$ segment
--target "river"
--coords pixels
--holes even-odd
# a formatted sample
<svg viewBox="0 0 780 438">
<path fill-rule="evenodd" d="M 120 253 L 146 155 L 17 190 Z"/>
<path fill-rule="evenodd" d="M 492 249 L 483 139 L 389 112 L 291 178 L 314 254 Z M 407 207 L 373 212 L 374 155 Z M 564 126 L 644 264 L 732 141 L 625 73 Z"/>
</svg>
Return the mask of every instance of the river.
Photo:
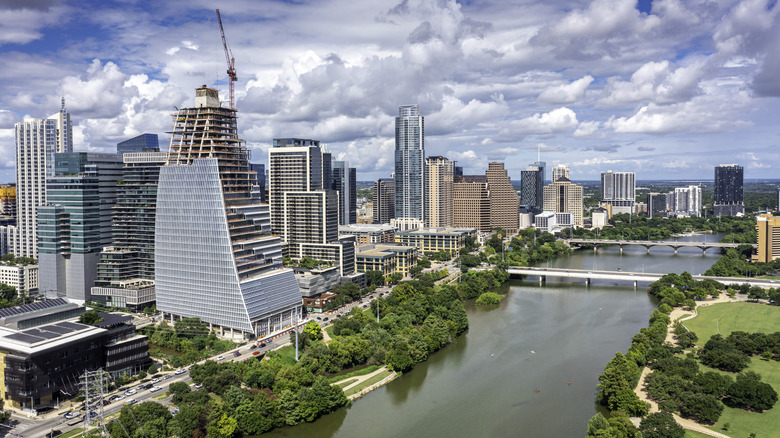
<svg viewBox="0 0 780 438">
<path fill-rule="evenodd" d="M 594 401 L 598 376 L 617 350 L 625 353 L 634 334 L 647 325 L 648 317 L 655 305 L 646 288 L 595 281 L 588 288 L 582 280 L 551 280 L 541 286 L 532 278 L 527 280 L 511 280 L 498 291 L 507 296 L 499 305 L 488 308 L 466 304 L 470 325 L 469 331 L 398 379 L 358 400 L 351 407 L 341 409 L 312 423 L 274 431 L 262 436 L 319 438 L 328 437 L 584 437 L 588 419 L 596 413 Z M 625 247 L 622 255 L 617 247 L 576 251 L 573 255 L 550 262 L 551 267 L 586 269 L 621 269 L 625 271 L 665 273 L 669 272 L 701 274 L 719 258 L 718 250 L 709 250 L 704 257 L 697 248 L 683 248 L 675 256 L 671 248 L 654 246 L 648 256 L 644 247 Z M 703 236 L 680 237 L 680 241 L 705 241 Z M 706 241 L 713 241 L 721 236 L 706 235 Z"/>
</svg>

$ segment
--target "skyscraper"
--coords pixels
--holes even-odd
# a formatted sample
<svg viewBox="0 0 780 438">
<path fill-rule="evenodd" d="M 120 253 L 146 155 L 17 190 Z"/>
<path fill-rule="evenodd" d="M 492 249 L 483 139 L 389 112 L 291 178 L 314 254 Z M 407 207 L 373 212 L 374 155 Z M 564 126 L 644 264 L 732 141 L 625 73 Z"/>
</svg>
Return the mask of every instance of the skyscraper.
<svg viewBox="0 0 780 438">
<path fill-rule="evenodd" d="M 55 153 L 55 175 L 47 179 L 47 204 L 37 208 L 37 228 L 39 271 L 39 289 L 44 292 L 56 291 L 74 300 L 87 301 L 91 299 L 90 291 L 97 277 L 97 267 L 102 247 L 112 244 L 112 210 L 116 200 L 117 183 L 121 178 L 122 159 L 119 154 L 75 153 Z"/>
<path fill-rule="evenodd" d="M 454 163 L 443 156 L 435 156 L 426 158 L 426 174 L 425 178 L 426 184 L 425 194 L 426 204 L 425 216 L 428 226 L 433 227 L 447 227 L 452 225 L 453 203 L 453 191 Z"/>
<path fill-rule="evenodd" d="M 290 325 L 301 312 L 302 297 L 292 270 L 282 268 L 281 240 L 270 232 L 269 208 L 267 204 L 261 204 L 252 188 L 253 176 L 249 169 L 247 149 L 244 140 L 237 138 L 236 109 L 221 107 L 217 90 L 204 86 L 196 90 L 195 107 L 179 109 L 174 116 L 171 142 L 166 164 L 160 171 L 155 222 L 155 283 L 158 309 L 167 317 L 197 317 L 213 326 L 261 336 Z"/>
<path fill-rule="evenodd" d="M 564 177 L 571 180 L 569 167 L 566 165 L 557 165 L 552 168 L 552 173 L 551 180 L 553 183 L 562 177 Z"/>
<path fill-rule="evenodd" d="M 148 152 L 159 151 L 159 142 L 158 135 L 156 134 L 145 133 L 130 139 L 121 142 L 117 144 L 117 153 L 122 154 L 127 153 Z"/>
<path fill-rule="evenodd" d="M 453 185 L 453 198 L 452 202 L 453 216 L 453 227 L 474 228 L 485 233 L 491 231 L 490 222 L 490 205 L 490 192 L 486 175 L 466 175 L 464 176 L 456 176 Z"/>
<path fill-rule="evenodd" d="M 546 162 L 542 161 L 540 159 L 530 165 L 538 167 L 541 173 L 541 178 L 542 184 L 543 186 L 546 181 Z"/>
<path fill-rule="evenodd" d="M 390 220 L 395 218 L 395 182 L 393 178 L 381 178 L 374 183 L 373 192 L 373 223 L 378 224 L 389 224 Z"/>
<path fill-rule="evenodd" d="M 743 167 L 736 164 L 721 164 L 715 168 L 714 207 L 714 216 L 733 216 L 744 213 L 743 182 Z"/>
<path fill-rule="evenodd" d="M 665 217 L 668 209 L 667 198 L 667 194 L 651 193 L 653 192 L 647 194 L 647 217 Z"/>
<path fill-rule="evenodd" d="M 425 207 L 424 180 L 424 119 L 420 114 L 419 105 L 401 105 L 399 109 L 399 115 L 395 120 L 395 197 L 396 218 L 414 218 L 425 221 L 424 212 Z"/>
<path fill-rule="evenodd" d="M 356 176 L 356 169 L 349 167 L 349 163 L 345 161 L 332 161 L 332 189 L 338 191 L 339 203 L 339 225 L 345 225 L 357 223 L 357 201 Z"/>
<path fill-rule="evenodd" d="M 534 165 L 529 165 L 527 169 L 521 172 L 521 189 L 520 202 L 535 214 L 541 212 L 543 206 L 544 198 L 543 173 L 542 169 L 538 166 Z"/>
<path fill-rule="evenodd" d="M 500 228 L 511 234 L 517 233 L 519 226 L 519 200 L 509 177 L 503 163 L 497 162 L 491 162 L 486 172 L 486 177 L 488 182 L 490 193 L 490 224 L 491 228 Z"/>
<path fill-rule="evenodd" d="M 601 173 L 602 201 L 603 204 L 608 204 L 612 206 L 612 214 L 618 214 L 623 213 L 632 214 L 635 200 L 635 172 L 614 172 L 610 170 Z"/>
<path fill-rule="evenodd" d="M 583 187 L 573 183 L 567 178 L 561 176 L 558 180 L 544 187 L 544 210 L 559 213 L 571 213 L 573 217 L 573 227 L 578 228 L 583 226 Z"/>
<path fill-rule="evenodd" d="M 701 187 L 692 185 L 687 187 L 675 188 L 674 195 L 674 213 L 683 216 L 701 216 L 702 202 Z"/>
<path fill-rule="evenodd" d="M 65 107 L 64 97 L 60 111 L 46 119 L 33 119 L 15 124 L 16 153 L 17 207 L 17 228 L 13 231 L 16 235 L 11 240 L 15 242 L 13 253 L 17 256 L 37 258 L 36 208 L 46 203 L 46 178 L 54 175 L 54 153 L 72 152 L 73 146 L 70 116 Z"/>
</svg>

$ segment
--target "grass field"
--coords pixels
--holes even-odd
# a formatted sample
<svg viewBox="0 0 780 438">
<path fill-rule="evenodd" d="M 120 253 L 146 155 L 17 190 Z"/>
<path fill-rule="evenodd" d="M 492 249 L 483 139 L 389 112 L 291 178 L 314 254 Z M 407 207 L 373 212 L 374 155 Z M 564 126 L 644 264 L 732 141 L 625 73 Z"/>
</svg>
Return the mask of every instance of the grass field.
<svg viewBox="0 0 780 438">
<path fill-rule="evenodd" d="M 707 438 L 710 436 L 696 432 L 688 430 L 687 431 L 686 429 L 684 438 Z"/>
<path fill-rule="evenodd" d="M 342 382 L 338 383 L 338 386 L 342 388 L 342 389 L 347 386 L 357 381 L 359 379 L 355 378 L 352 378 Z"/>
<path fill-rule="evenodd" d="M 77 428 L 58 436 L 61 438 L 68 438 L 77 436 L 82 434 L 84 430 L 83 428 Z"/>
<path fill-rule="evenodd" d="M 710 337 L 719 331 L 724 336 L 736 331 L 773 333 L 780 330 L 780 307 L 754 303 L 737 302 L 698 307 L 698 316 L 683 323 L 698 336 L 697 346 L 703 346 Z M 751 433 L 756 433 L 757 438 L 778 436 L 780 429 L 780 404 L 776 404 L 771 410 L 759 413 L 726 407 L 718 422 L 709 428 L 734 437 L 747 437 Z M 763 381 L 770 384 L 780 394 L 780 361 L 765 361 L 758 357 L 752 357 L 749 369 L 760 374 Z M 728 373 L 714 370 L 734 377 L 736 373 Z M 702 372 L 710 369 L 700 365 Z M 728 430 L 721 429 L 728 423 Z"/>
<path fill-rule="evenodd" d="M 333 377 L 329 378 L 328 383 L 332 384 L 351 377 L 361 376 L 366 374 L 370 374 L 381 367 L 378 365 L 369 365 L 371 366 L 366 366 L 348 373 L 334 375 Z"/>
<path fill-rule="evenodd" d="M 344 392 L 347 397 L 354 394 L 359 392 L 364 389 L 377 383 L 394 373 L 394 372 L 388 370 L 381 372 Z"/>
<path fill-rule="evenodd" d="M 772 333 L 780 330 L 780 306 L 770 306 L 765 304 L 740 302 L 724 303 L 697 307 L 698 316 L 683 323 L 688 329 L 696 333 L 699 339 L 698 345 L 703 345 L 713 335 L 719 333 L 725 337 L 733 331 L 757 332 Z"/>
</svg>

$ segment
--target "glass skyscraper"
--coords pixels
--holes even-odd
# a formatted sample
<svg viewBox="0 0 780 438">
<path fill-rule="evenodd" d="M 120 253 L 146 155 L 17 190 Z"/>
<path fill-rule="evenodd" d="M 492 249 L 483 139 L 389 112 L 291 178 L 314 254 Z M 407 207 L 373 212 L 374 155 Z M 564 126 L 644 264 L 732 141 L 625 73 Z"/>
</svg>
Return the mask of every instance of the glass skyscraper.
<svg viewBox="0 0 780 438">
<path fill-rule="evenodd" d="M 196 90 L 195 108 L 180 109 L 175 116 L 168 159 L 160 172 L 157 202 L 155 245 L 155 283 L 158 309 L 173 320 L 177 317 L 196 317 L 209 324 L 255 336 L 263 336 L 292 324 L 296 314 L 300 315 L 302 298 L 292 270 L 282 268 L 281 239 L 270 233 L 269 205 L 260 203 L 252 186 L 255 176 L 250 170 L 245 142 L 237 137 L 235 109 L 221 107 L 217 91 L 204 86 Z"/>
<path fill-rule="evenodd" d="M 733 216 L 744 213 L 743 172 L 743 167 L 736 164 L 721 164 L 715 168 L 714 206 L 713 208 L 715 216 Z"/>
<path fill-rule="evenodd" d="M 399 115 L 395 120 L 395 218 L 413 218 L 425 221 L 424 212 L 425 207 L 424 190 L 424 154 L 424 119 L 420 114 L 419 105 L 401 105 L 399 109 Z"/>
<path fill-rule="evenodd" d="M 159 142 L 158 135 L 156 134 L 145 133 L 133 138 L 121 142 L 117 144 L 117 153 L 122 154 L 127 153 L 150 152 L 157 150 L 159 150 Z"/>
</svg>

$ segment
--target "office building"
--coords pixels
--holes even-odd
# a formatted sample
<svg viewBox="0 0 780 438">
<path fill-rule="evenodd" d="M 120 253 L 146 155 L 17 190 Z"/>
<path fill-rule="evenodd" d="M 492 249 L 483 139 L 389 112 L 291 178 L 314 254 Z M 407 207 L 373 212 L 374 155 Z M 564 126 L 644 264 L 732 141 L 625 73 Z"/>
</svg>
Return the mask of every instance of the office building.
<svg viewBox="0 0 780 438">
<path fill-rule="evenodd" d="M 591 228 L 598 229 L 602 228 L 608 225 L 609 215 L 607 210 L 602 208 L 594 208 L 591 213 Z"/>
<path fill-rule="evenodd" d="M 734 216 L 744 214 L 743 179 L 743 167 L 736 164 L 721 164 L 715 168 L 714 204 L 713 209 L 715 216 Z"/>
<path fill-rule="evenodd" d="M 420 219 L 412 218 L 395 218 L 390 220 L 390 225 L 397 231 L 408 231 L 415 230 L 423 228 L 425 224 Z"/>
<path fill-rule="evenodd" d="M 702 204 L 701 187 L 692 185 L 687 187 L 675 188 L 674 195 L 674 214 L 678 216 L 701 216 Z"/>
<path fill-rule="evenodd" d="M 491 228 L 500 228 L 509 233 L 509 235 L 517 233 L 519 226 L 519 200 L 505 168 L 503 163 L 495 162 L 491 162 L 486 172 L 490 193 L 490 224 Z"/>
<path fill-rule="evenodd" d="M 14 264 L 11 262 L 0 262 L 0 283 L 16 288 L 18 294 L 31 295 L 38 291 L 39 285 L 39 277 L 38 279 L 39 268 L 37 264 Z"/>
<path fill-rule="evenodd" d="M 16 219 L 17 203 L 17 193 L 15 184 L 9 184 L 7 185 L 0 185 L 0 216 L 6 216 Z"/>
<path fill-rule="evenodd" d="M 566 165 L 557 165 L 552 168 L 552 175 L 551 180 L 554 184 L 557 180 L 561 178 L 565 178 L 571 180 L 569 167 Z"/>
<path fill-rule="evenodd" d="M 601 174 L 601 204 L 608 204 L 612 206 L 612 214 L 632 214 L 635 200 L 635 172 L 614 172 L 610 170 Z"/>
<path fill-rule="evenodd" d="M 757 253 L 754 257 L 754 261 L 761 263 L 769 263 L 780 258 L 780 216 L 775 216 L 764 214 L 757 217 L 757 242 L 758 246 Z"/>
<path fill-rule="evenodd" d="M 425 184 L 424 179 L 425 175 L 424 164 L 424 119 L 420 114 L 419 105 L 401 105 L 399 109 L 399 115 L 395 120 L 395 218 L 411 218 L 418 219 L 424 222 L 425 196 L 424 190 Z"/>
<path fill-rule="evenodd" d="M 292 270 L 282 268 L 281 238 L 270 233 L 271 224 L 268 204 L 262 204 L 252 189 L 253 177 L 249 167 L 246 143 L 237 137 L 236 110 L 221 106 L 217 90 L 204 86 L 196 90 L 195 107 L 179 109 L 174 116 L 171 144 L 166 163 L 160 170 L 155 221 L 155 284 L 157 308 L 172 321 L 179 317 L 196 317 L 225 333 L 226 329 L 257 337 L 266 335 L 289 326 L 300 317 L 302 298 Z"/>
<path fill-rule="evenodd" d="M 463 167 L 461 166 L 454 166 L 453 169 L 454 175 L 452 176 L 457 177 L 461 176 L 460 177 L 464 176 L 463 169 Z"/>
<path fill-rule="evenodd" d="M 571 224 L 576 228 L 583 227 L 583 187 L 573 183 L 563 176 L 556 181 L 544 187 L 544 210 L 559 213 L 572 213 L 572 220 Z M 567 225 L 566 223 L 556 222 L 561 226 Z"/>
<path fill-rule="evenodd" d="M 488 232 L 491 230 L 490 223 L 490 208 L 491 204 L 489 188 L 486 175 L 468 175 L 456 177 L 453 183 L 453 217 L 452 226 L 460 228 L 474 228 L 482 232 Z"/>
<path fill-rule="evenodd" d="M 349 167 L 349 163 L 345 161 L 332 161 L 332 189 L 338 192 L 339 218 L 339 225 L 357 224 L 357 200 L 356 177 L 356 168 Z"/>
<path fill-rule="evenodd" d="M 249 163 L 249 166 L 251 174 L 250 175 L 253 179 L 252 185 L 257 187 L 258 194 L 260 197 L 260 202 L 264 203 L 268 203 L 267 194 L 267 177 L 265 168 L 265 164 L 253 163 Z"/>
<path fill-rule="evenodd" d="M 71 152 L 73 148 L 72 131 L 70 116 L 65 107 L 64 97 L 60 111 L 46 119 L 32 119 L 15 124 L 17 200 L 17 227 L 8 231 L 17 234 L 10 239 L 16 243 L 12 252 L 17 256 L 37 258 L 37 231 L 36 226 L 37 208 L 46 203 L 46 178 L 54 176 L 55 169 L 54 154 Z"/>
<path fill-rule="evenodd" d="M 533 166 L 538 167 L 541 173 L 542 186 L 543 185 L 544 185 L 546 181 L 546 162 L 540 160 L 536 160 L 538 161 L 532 163 L 531 166 Z"/>
<path fill-rule="evenodd" d="M 428 226 L 433 227 L 440 227 L 451 226 L 453 221 L 453 192 L 454 162 L 442 156 L 435 156 L 426 158 L 425 194 L 426 206 L 424 215 Z"/>
<path fill-rule="evenodd" d="M 55 175 L 47 179 L 47 204 L 37 208 L 38 225 L 37 229 L 40 284 L 39 289 L 45 294 L 54 294 L 82 302 L 91 300 L 91 289 L 97 277 L 97 267 L 101 250 L 112 243 L 112 215 L 117 196 L 117 182 L 121 180 L 122 160 L 121 155 L 81 152 L 55 154 Z"/>
<path fill-rule="evenodd" d="M 339 226 L 339 235 L 343 236 L 347 235 L 351 235 L 355 236 L 358 247 L 371 244 L 384 243 L 390 243 L 394 242 L 395 228 L 387 224 L 351 224 L 349 225 L 343 225 Z"/>
<path fill-rule="evenodd" d="M 160 170 L 167 160 L 167 153 L 149 151 L 136 153 L 124 153 L 123 158 L 122 179 L 117 184 L 117 199 L 113 211 L 113 241 L 111 246 L 104 247 L 98 264 L 95 285 L 90 291 L 94 299 L 112 307 L 125 308 L 139 312 L 155 302 L 154 278 L 155 274 L 154 255 L 155 224 L 157 193 Z"/>
<path fill-rule="evenodd" d="M 466 238 L 471 236 L 476 242 L 477 236 L 477 230 L 464 228 L 444 228 L 434 229 L 426 228 L 419 230 L 414 230 L 397 232 L 395 236 L 396 242 L 402 245 L 416 247 L 418 251 L 426 253 L 430 252 L 447 251 L 453 254 L 457 254 L 459 250 L 465 246 Z"/>
<path fill-rule="evenodd" d="M 117 144 L 117 153 L 121 154 L 128 153 L 150 152 L 159 151 L 159 140 L 157 134 L 153 134 L 145 133 L 133 138 L 121 142 Z"/>
<path fill-rule="evenodd" d="M 395 182 L 393 178 L 383 178 L 376 181 L 373 188 L 373 223 L 378 224 L 385 224 L 390 223 L 390 220 L 395 218 Z"/>
<path fill-rule="evenodd" d="M 544 197 L 543 172 L 539 166 L 531 165 L 525 170 L 521 172 L 521 180 L 520 203 L 533 212 L 539 212 L 543 209 Z"/>
<path fill-rule="evenodd" d="M 372 271 L 380 271 L 386 277 L 395 273 L 399 273 L 405 276 L 409 275 L 409 269 L 417 264 L 417 255 L 418 251 L 416 247 L 391 244 L 375 244 L 358 248 L 356 257 L 357 261 L 357 271 L 365 273 Z"/>
<path fill-rule="evenodd" d="M 652 218 L 653 217 L 664 217 L 668 209 L 667 198 L 667 194 L 661 194 L 652 192 L 647 194 L 647 216 Z"/>
</svg>

